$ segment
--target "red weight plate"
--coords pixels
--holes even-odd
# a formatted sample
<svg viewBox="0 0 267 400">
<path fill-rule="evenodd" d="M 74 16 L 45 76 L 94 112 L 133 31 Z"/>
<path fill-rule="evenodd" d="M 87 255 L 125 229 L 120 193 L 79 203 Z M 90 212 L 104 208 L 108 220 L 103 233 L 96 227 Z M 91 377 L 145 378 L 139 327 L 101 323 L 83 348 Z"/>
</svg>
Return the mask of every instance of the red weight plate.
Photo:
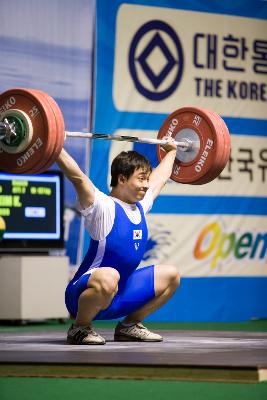
<svg viewBox="0 0 267 400">
<path fill-rule="evenodd" d="M 49 154 L 52 144 L 50 137 L 54 128 L 53 118 L 54 118 L 52 111 L 48 107 L 40 98 L 26 89 L 21 88 L 17 88 L 6 91 L 0 95 L 0 110 L 3 112 L 7 110 L 20 110 L 24 112 L 32 125 L 33 131 L 32 139 L 26 149 L 20 153 L 12 153 L 1 152 L 1 169 L 7 172 L 16 173 L 29 173 L 38 166 L 45 164 L 46 158 Z"/>
<path fill-rule="evenodd" d="M 221 126 L 218 125 L 218 121 L 215 117 L 215 115 L 213 115 L 207 110 L 202 109 L 210 118 L 214 127 L 217 136 L 216 149 L 215 147 L 216 156 L 213 163 L 212 168 L 210 168 L 206 175 L 193 183 L 194 184 L 198 185 L 207 183 L 214 179 L 217 175 L 217 171 L 219 171 L 221 167 L 222 162 L 224 153 L 224 136 L 222 131 Z"/>
<path fill-rule="evenodd" d="M 210 113 L 215 114 L 222 128 L 222 133 L 223 131 L 225 145 L 224 150 L 224 155 L 222 161 L 221 167 L 219 171 L 218 172 L 218 177 L 221 172 L 222 172 L 226 165 L 229 159 L 231 150 L 231 139 L 228 128 L 226 124 L 222 118 L 213 111 L 209 111 Z"/>
<path fill-rule="evenodd" d="M 230 136 L 226 125 L 221 117 L 213 111 L 209 110 L 204 110 L 209 115 L 216 130 L 218 137 L 218 141 L 216 150 L 218 151 L 217 163 L 215 163 L 213 167 L 206 176 L 206 177 L 199 180 L 193 183 L 198 185 L 200 184 L 204 184 L 208 183 L 218 177 L 221 172 L 225 166 L 229 158 L 230 150 Z"/>
<path fill-rule="evenodd" d="M 57 160 L 62 149 L 64 144 L 65 138 L 65 132 L 64 119 L 61 111 L 56 101 L 50 96 L 46 93 L 45 92 L 41 92 L 48 102 L 53 112 L 57 126 L 57 133 L 55 136 L 55 147 L 51 158 L 49 159 L 47 165 L 39 172 L 42 172 L 46 170 Z"/>
<path fill-rule="evenodd" d="M 43 156 L 43 160 L 37 165 L 31 169 L 30 173 L 35 174 L 43 172 L 48 169 L 47 165 L 50 165 L 49 162 L 53 156 L 54 153 L 56 148 L 57 136 L 57 122 L 56 122 L 54 114 L 49 103 L 44 95 L 44 94 L 45 93 L 35 89 L 27 89 L 30 93 L 36 97 L 45 106 L 47 111 L 47 115 L 49 115 L 51 130 L 48 135 L 47 139 L 49 143 L 46 151 L 44 155 Z"/>
<path fill-rule="evenodd" d="M 64 122 L 61 111 L 57 105 L 57 103 L 55 107 L 55 101 L 46 93 L 42 91 L 38 90 L 33 90 L 37 96 L 41 97 L 43 102 L 47 104 L 48 107 L 52 113 L 55 126 L 53 131 L 53 135 L 51 135 L 51 139 L 53 143 L 53 147 L 50 153 L 49 157 L 47 157 L 46 162 L 41 168 L 34 170 L 34 173 L 40 173 L 44 172 L 49 169 L 50 166 L 54 163 L 58 156 L 63 146 L 64 138 L 62 143 L 62 136 L 64 136 Z M 57 107 L 56 112 L 54 109 Z M 56 113 L 57 110 L 57 115 Z"/>
<path fill-rule="evenodd" d="M 196 137 L 199 143 L 199 150 L 192 153 L 194 157 L 188 161 L 182 161 L 177 158 L 174 163 L 171 179 L 179 183 L 196 184 L 200 181 L 206 179 L 212 169 L 218 168 L 221 158 L 221 154 L 218 150 L 222 144 L 222 139 L 218 134 L 211 118 L 207 111 L 199 108 L 189 107 L 184 107 L 173 112 L 164 122 L 159 132 L 158 137 L 160 139 L 167 136 L 170 136 L 177 140 L 179 136 L 179 140 Z M 159 162 L 166 155 L 165 151 L 158 145 L 157 150 Z M 188 156 L 190 156 L 190 152 L 186 152 Z"/>
<path fill-rule="evenodd" d="M 220 147 L 221 153 L 221 158 L 220 162 L 217 167 L 217 168 L 211 170 L 209 174 L 205 179 L 198 182 L 195 184 L 205 184 L 217 178 L 225 167 L 229 159 L 231 148 L 231 140 L 229 132 L 227 127 L 225 123 L 221 117 L 213 111 L 209 110 L 207 110 L 207 111 L 213 120 L 213 122 L 219 135 L 223 137 L 224 141 L 224 145 L 221 149 Z"/>
</svg>

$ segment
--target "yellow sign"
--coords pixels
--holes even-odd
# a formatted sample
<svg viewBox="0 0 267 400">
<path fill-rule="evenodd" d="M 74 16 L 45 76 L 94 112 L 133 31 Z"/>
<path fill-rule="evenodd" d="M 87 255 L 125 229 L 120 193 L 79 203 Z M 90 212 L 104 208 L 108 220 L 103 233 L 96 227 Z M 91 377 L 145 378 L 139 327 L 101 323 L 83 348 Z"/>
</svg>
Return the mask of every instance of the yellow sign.
<svg viewBox="0 0 267 400">
<path fill-rule="evenodd" d="M 0 215 L 0 239 L 1 241 L 4 234 L 6 227 L 6 225 L 4 220 Z"/>
</svg>

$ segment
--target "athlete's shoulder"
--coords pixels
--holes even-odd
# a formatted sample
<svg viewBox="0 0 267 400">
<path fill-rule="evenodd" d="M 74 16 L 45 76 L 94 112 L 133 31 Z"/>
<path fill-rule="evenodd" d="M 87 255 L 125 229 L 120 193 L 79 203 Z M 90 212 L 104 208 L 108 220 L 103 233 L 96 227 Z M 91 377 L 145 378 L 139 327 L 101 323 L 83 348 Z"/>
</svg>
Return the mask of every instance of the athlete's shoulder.
<svg viewBox="0 0 267 400">
<path fill-rule="evenodd" d="M 103 192 L 101 191 L 97 188 L 95 188 L 95 196 L 94 201 L 89 207 L 85 208 L 82 207 L 79 201 L 80 200 L 77 200 L 76 205 L 77 208 L 80 213 L 85 217 L 92 213 L 93 209 L 95 212 L 97 209 L 101 209 L 114 208 L 114 203 L 112 199 L 107 195 Z"/>
<path fill-rule="evenodd" d="M 142 207 L 143 210 L 145 214 L 149 212 L 151 210 L 153 203 L 153 194 L 152 189 L 149 188 L 146 193 L 143 199 L 139 203 Z"/>
</svg>

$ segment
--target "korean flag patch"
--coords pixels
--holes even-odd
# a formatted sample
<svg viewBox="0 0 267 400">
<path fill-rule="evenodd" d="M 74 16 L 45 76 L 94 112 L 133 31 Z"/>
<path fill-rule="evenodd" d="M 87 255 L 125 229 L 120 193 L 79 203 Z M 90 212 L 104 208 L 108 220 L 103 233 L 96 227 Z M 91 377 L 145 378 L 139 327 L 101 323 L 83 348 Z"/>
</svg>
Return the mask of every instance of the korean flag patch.
<svg viewBox="0 0 267 400">
<path fill-rule="evenodd" d="M 133 230 L 133 240 L 141 240 L 142 238 L 142 230 Z"/>
</svg>

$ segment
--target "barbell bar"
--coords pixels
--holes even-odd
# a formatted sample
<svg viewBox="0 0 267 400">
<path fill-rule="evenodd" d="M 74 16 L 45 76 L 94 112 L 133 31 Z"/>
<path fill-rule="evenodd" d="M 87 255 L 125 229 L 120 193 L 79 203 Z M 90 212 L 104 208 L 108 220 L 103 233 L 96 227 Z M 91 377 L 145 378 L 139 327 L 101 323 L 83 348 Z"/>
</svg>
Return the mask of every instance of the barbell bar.
<svg viewBox="0 0 267 400">
<path fill-rule="evenodd" d="M 168 140 L 160 139 L 146 138 L 131 136 L 119 135 L 105 134 L 85 132 L 86 133 L 79 132 L 75 132 L 65 131 L 66 137 L 75 137 L 93 139 L 107 140 L 118 141 L 135 142 L 149 144 L 153 144 L 164 145 L 168 143 Z M 179 141 L 174 141 L 174 144 L 181 148 L 185 151 L 190 151 L 194 144 L 194 142 L 189 140 L 185 138 L 183 141 L 177 142 Z"/>
<path fill-rule="evenodd" d="M 168 140 L 160 139 L 146 138 L 131 136 L 119 135 L 105 134 L 85 132 L 65 131 L 65 137 L 76 137 L 81 138 L 107 140 L 118 141 L 135 142 L 149 144 L 153 144 L 164 145 L 168 143 Z M 0 140 L 4 140 L 6 142 L 11 142 L 17 138 L 17 135 L 13 125 L 8 122 L 8 118 L 5 118 L 5 120 L 0 122 Z M 176 145 L 185 151 L 190 151 L 195 142 L 185 138 L 183 141 L 177 142 L 179 141 L 174 141 L 175 146 Z M 8 152 L 8 148 L 6 151 Z"/>
<path fill-rule="evenodd" d="M 16 136 L 16 131 L 15 133 L 14 127 L 13 125 L 9 123 L 7 119 L 3 120 L 5 121 L 0 121 L 0 140 L 7 139 L 7 140 L 10 139 L 14 136 Z"/>
<path fill-rule="evenodd" d="M 179 183 L 202 184 L 210 182 L 220 174 L 229 159 L 231 144 L 230 137 L 227 127 L 222 118 L 212 111 L 194 107 L 183 107 L 170 114 L 163 123 L 158 133 L 157 139 L 131 136 L 124 136 L 94 133 L 74 132 L 65 131 L 63 115 L 56 101 L 45 92 L 34 89 L 17 88 L 8 90 L 0 95 L 0 169 L 13 173 L 40 173 L 45 171 L 57 160 L 65 141 L 66 137 L 79 137 L 83 138 L 147 143 L 156 145 L 159 162 L 165 157 L 166 153 L 162 147 L 167 141 L 166 137 L 172 137 L 177 145 L 177 151 L 171 179 Z"/>
</svg>

